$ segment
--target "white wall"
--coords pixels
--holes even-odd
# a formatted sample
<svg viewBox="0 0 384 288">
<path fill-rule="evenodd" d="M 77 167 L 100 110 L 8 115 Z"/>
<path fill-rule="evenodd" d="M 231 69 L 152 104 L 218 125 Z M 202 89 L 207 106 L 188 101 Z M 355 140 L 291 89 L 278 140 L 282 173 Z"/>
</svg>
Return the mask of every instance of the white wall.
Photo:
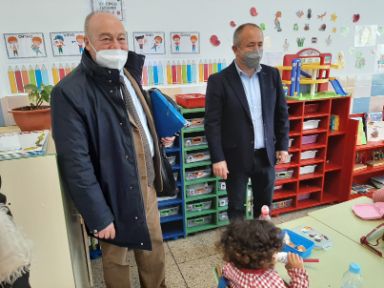
<svg viewBox="0 0 384 288">
<path fill-rule="evenodd" d="M 290 41 L 289 53 L 293 53 L 301 49 L 296 46 L 295 39 L 302 36 L 306 38 L 305 47 L 314 47 L 321 51 L 334 53 L 334 58 L 339 51 L 344 51 L 346 58 L 346 70 L 334 73 L 343 75 L 373 73 L 374 56 L 373 47 L 365 48 L 353 48 L 354 30 L 355 25 L 384 25 L 383 9 L 384 5 L 382 0 L 325 0 L 321 1 L 309 0 L 273 0 L 267 1 L 241 0 L 196 0 L 192 1 L 174 0 L 146 0 L 140 1 L 124 0 L 126 17 L 124 23 L 128 29 L 130 40 L 130 46 L 133 46 L 132 31 L 164 31 L 166 36 L 166 55 L 156 57 L 160 59 L 176 58 L 218 59 L 226 58 L 228 63 L 232 59 L 231 44 L 233 29 L 229 24 L 232 19 L 238 24 L 246 22 L 265 23 L 267 27 L 265 33 L 267 45 L 264 51 L 285 53 L 282 49 L 285 37 Z M 65 31 L 83 31 L 83 19 L 91 10 L 91 0 L 67 0 L 63 1 L 45 0 L 0 0 L 0 33 L 29 32 L 44 32 L 48 57 L 33 59 L 8 59 L 4 45 L 4 38 L 1 34 L 0 45 L 0 97 L 10 94 L 10 90 L 7 75 L 8 66 L 16 64 L 43 63 L 78 62 L 80 57 L 53 57 L 49 37 L 49 32 Z M 170 31 L 199 31 L 201 40 L 200 55 L 188 55 L 176 56 L 169 53 L 169 35 Z M 354 53 L 360 49 L 366 57 L 366 66 L 362 69 L 354 69 Z M 279 33 L 274 28 L 273 20 L 277 10 L 282 11 L 281 23 L 283 31 Z M 296 15 L 296 11 L 301 9 L 306 13 L 308 7 L 312 9 L 312 19 L 308 20 L 304 17 L 300 20 Z M 217 34 L 222 44 L 218 47 L 213 47 L 209 42 L 209 37 L 213 34 Z M 362 19 L 356 24 L 352 23 L 352 17 L 353 13 L 360 13 Z M 248 11 L 252 6 L 256 7 L 259 13 L 258 17 L 252 17 Z M 340 32 L 343 26 L 349 27 L 349 33 L 345 38 Z M 328 27 L 324 33 L 317 30 L 321 23 L 326 23 Z M 324 22 L 318 19 L 316 15 L 328 12 Z M 311 23 L 311 31 L 303 31 L 302 27 L 306 23 Z M 330 46 L 325 45 L 325 40 L 330 34 L 333 40 Z M 336 13 L 338 17 L 335 23 L 329 20 L 332 13 Z M 310 37 L 318 37 L 318 44 L 310 44 Z M 295 32 L 292 28 L 294 23 L 298 23 L 301 31 Z M 384 43 L 384 36 L 378 37 L 378 43 Z M 337 28 L 337 33 L 331 33 L 330 28 Z"/>
</svg>

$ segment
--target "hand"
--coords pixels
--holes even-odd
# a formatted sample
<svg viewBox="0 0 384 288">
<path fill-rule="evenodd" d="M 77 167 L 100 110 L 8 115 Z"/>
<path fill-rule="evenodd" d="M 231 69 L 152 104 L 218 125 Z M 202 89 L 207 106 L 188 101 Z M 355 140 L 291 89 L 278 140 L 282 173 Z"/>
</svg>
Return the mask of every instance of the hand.
<svg viewBox="0 0 384 288">
<path fill-rule="evenodd" d="M 276 151 L 276 154 L 277 164 L 282 163 L 286 163 L 288 160 L 289 156 L 288 151 Z"/>
<path fill-rule="evenodd" d="M 290 269 L 295 268 L 299 268 L 303 269 L 304 267 L 303 260 L 299 255 L 294 253 L 288 252 L 288 261 L 286 265 L 285 266 L 287 270 Z"/>
<path fill-rule="evenodd" d="M 161 138 L 161 142 L 164 147 L 168 147 L 172 146 L 175 139 L 175 136 L 171 136 L 173 137 L 165 137 Z"/>
<path fill-rule="evenodd" d="M 213 166 L 213 171 L 214 175 L 221 178 L 225 180 L 227 179 L 227 174 L 229 174 L 226 161 L 222 161 L 215 163 L 211 166 Z"/>
<path fill-rule="evenodd" d="M 111 223 L 105 228 L 97 233 L 93 234 L 100 239 L 114 239 L 115 237 L 116 231 L 115 233 L 115 228 L 113 223 Z"/>
</svg>

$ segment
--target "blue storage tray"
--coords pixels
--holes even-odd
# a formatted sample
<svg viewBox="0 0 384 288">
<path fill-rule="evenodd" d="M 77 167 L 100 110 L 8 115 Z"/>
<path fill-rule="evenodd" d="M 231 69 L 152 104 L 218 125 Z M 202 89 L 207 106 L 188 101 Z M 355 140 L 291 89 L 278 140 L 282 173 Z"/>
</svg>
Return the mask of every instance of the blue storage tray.
<svg viewBox="0 0 384 288">
<path fill-rule="evenodd" d="M 295 244 L 297 246 L 301 245 L 305 247 L 306 250 L 303 252 L 301 252 L 296 249 L 285 244 L 283 244 L 283 248 L 282 251 L 295 253 L 299 255 L 303 258 L 307 258 L 311 254 L 312 250 L 314 247 L 314 242 L 292 231 L 288 229 L 282 229 L 282 232 L 284 236 L 286 232 L 290 238 L 291 242 Z"/>
</svg>

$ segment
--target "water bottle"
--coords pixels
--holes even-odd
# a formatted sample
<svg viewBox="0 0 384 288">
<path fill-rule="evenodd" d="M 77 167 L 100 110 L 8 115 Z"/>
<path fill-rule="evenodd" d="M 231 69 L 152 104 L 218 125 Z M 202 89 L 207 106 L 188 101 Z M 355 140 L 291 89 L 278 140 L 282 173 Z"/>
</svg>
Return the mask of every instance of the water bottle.
<svg viewBox="0 0 384 288">
<path fill-rule="evenodd" d="M 263 205 L 261 208 L 261 213 L 259 217 L 259 220 L 269 220 L 269 221 L 271 220 L 270 211 L 269 207 L 267 205 Z"/>
<path fill-rule="evenodd" d="M 344 273 L 341 284 L 341 288 L 362 288 L 363 286 L 363 280 L 360 271 L 361 271 L 360 266 L 356 263 L 351 263 L 348 270 Z"/>
</svg>

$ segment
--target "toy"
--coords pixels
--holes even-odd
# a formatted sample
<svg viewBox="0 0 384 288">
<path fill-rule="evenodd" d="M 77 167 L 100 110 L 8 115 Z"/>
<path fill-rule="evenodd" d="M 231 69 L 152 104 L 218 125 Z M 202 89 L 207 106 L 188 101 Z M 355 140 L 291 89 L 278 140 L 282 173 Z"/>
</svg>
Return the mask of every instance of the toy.
<svg viewBox="0 0 384 288">
<path fill-rule="evenodd" d="M 283 84 L 288 86 L 288 92 L 289 96 L 300 97 L 306 94 L 310 97 L 318 96 L 318 97 L 323 95 L 327 97 L 334 96 L 346 96 L 347 92 L 343 88 L 340 83 L 336 78 L 330 76 L 330 68 L 339 68 L 340 64 L 331 64 L 332 56 L 330 53 L 322 53 L 315 49 L 311 48 L 307 48 L 302 50 L 301 50 L 295 54 L 288 54 L 284 56 L 283 66 L 278 66 L 277 68 L 282 71 L 282 80 Z M 328 83 L 331 83 L 335 92 L 328 91 Z"/>
</svg>

